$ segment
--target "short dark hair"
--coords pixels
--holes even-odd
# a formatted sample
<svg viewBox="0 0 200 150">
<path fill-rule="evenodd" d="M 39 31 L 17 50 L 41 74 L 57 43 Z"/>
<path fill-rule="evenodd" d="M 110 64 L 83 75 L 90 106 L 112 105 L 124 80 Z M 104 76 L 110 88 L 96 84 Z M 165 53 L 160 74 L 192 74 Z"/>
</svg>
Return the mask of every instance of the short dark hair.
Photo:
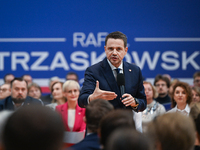
<svg viewBox="0 0 200 150">
<path fill-rule="evenodd" d="M 119 31 L 114 31 L 116 32 L 113 32 L 107 35 L 105 39 L 105 45 L 107 45 L 107 42 L 109 38 L 118 39 L 122 39 L 124 42 L 124 47 L 127 47 L 127 39 L 126 35 Z"/>
<path fill-rule="evenodd" d="M 33 82 L 29 84 L 28 87 L 28 94 L 29 92 L 31 87 L 35 87 L 39 89 L 41 94 L 42 92 L 41 87 L 36 83 Z"/>
<path fill-rule="evenodd" d="M 175 89 L 178 87 L 182 87 L 185 91 L 187 96 L 187 100 L 186 103 L 189 104 L 192 102 L 192 92 L 190 87 L 189 84 L 188 84 L 184 82 L 178 81 L 180 82 L 175 83 L 175 85 L 173 87 L 172 95 L 171 102 L 171 106 L 172 108 L 176 106 L 176 100 L 175 102 L 174 97 Z"/>
<path fill-rule="evenodd" d="M 31 78 L 31 75 L 29 74 L 25 74 L 20 77 L 23 78 L 26 76 L 30 76 Z"/>
<path fill-rule="evenodd" d="M 164 80 L 162 81 L 166 82 L 167 87 L 169 88 L 170 86 L 170 80 L 166 77 L 162 75 L 158 74 L 155 78 L 154 82 L 154 86 L 156 86 L 156 83 L 160 80 Z"/>
<path fill-rule="evenodd" d="M 107 142 L 105 150 L 133 150 L 135 149 L 140 150 L 149 150 L 151 149 L 149 139 L 143 134 L 132 128 L 121 128 L 119 129 L 118 129 L 112 133 Z"/>
<path fill-rule="evenodd" d="M 27 87 L 28 90 L 28 85 L 27 80 L 26 82 L 23 78 L 19 77 L 15 77 L 11 82 L 11 87 L 12 89 L 13 82 L 17 80 L 18 81 L 24 81 L 26 83 Z"/>
<path fill-rule="evenodd" d="M 14 150 L 12 149 L 19 150 L 48 150 L 56 150 L 62 147 L 63 141 L 62 143 L 64 132 L 64 125 L 61 116 L 56 112 L 44 106 L 37 106 L 34 105 L 30 106 L 25 106 L 20 108 L 11 115 L 8 119 L 5 125 L 5 127 L 3 133 L 3 144 L 6 150 Z"/>
<path fill-rule="evenodd" d="M 78 82 L 79 79 L 78 74 L 74 72 L 68 72 L 65 78 L 66 78 L 67 81 L 67 76 L 70 75 L 75 75 L 77 79 Z"/>
<path fill-rule="evenodd" d="M 104 146 L 106 146 L 106 142 L 108 138 L 114 130 L 115 130 L 122 127 L 130 127 L 135 129 L 135 123 L 133 119 L 133 114 L 132 110 L 117 109 L 110 112 L 105 116 L 104 116 L 100 122 L 100 135 L 101 135 L 100 139 L 100 143 Z"/>
<path fill-rule="evenodd" d="M 198 71 L 193 74 L 193 79 L 197 78 L 195 77 L 200 77 L 200 71 Z"/>
<path fill-rule="evenodd" d="M 87 105 L 86 110 L 86 112 L 85 112 L 87 128 L 91 130 L 93 133 L 97 132 L 97 131 L 99 127 L 100 120 L 109 112 L 114 109 L 113 105 L 111 103 L 106 100 L 101 99 L 97 99 L 92 101 Z"/>
<path fill-rule="evenodd" d="M 189 117 L 182 114 L 180 113 L 174 112 L 172 113 L 166 113 L 162 115 L 157 117 L 152 121 L 148 124 L 148 129 L 146 134 L 151 141 L 152 144 L 155 145 L 160 142 L 160 146 L 162 150 L 192 150 L 194 145 L 195 139 L 195 128 L 193 120 Z"/>
<path fill-rule="evenodd" d="M 4 82 L 6 82 L 6 77 L 10 75 L 11 75 L 15 76 L 13 74 L 9 73 L 5 74 L 5 75 L 3 79 L 4 79 Z"/>
</svg>

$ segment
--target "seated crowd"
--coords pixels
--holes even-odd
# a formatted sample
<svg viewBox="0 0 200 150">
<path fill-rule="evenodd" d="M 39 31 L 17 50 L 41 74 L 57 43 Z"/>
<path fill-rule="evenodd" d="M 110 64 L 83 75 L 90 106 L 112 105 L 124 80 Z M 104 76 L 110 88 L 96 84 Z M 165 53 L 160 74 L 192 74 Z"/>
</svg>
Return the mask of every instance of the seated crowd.
<svg viewBox="0 0 200 150">
<path fill-rule="evenodd" d="M 79 107 L 78 102 L 80 91 L 79 79 L 76 73 L 71 72 L 66 75 L 66 81 L 62 83 L 58 77 L 53 77 L 49 79 L 49 88 L 50 92 L 47 96 L 43 94 L 41 88 L 38 84 L 33 82 L 32 76 L 26 74 L 21 77 L 16 77 L 12 74 L 5 75 L 4 82 L 0 87 L 0 150 L 5 150 L 18 149 L 23 150 L 27 149 L 34 150 L 38 149 L 59 150 L 65 149 L 72 150 L 76 150 L 80 149 L 87 150 L 120 150 L 124 149 L 148 150 L 200 150 L 200 72 L 194 73 L 193 80 L 193 85 L 190 85 L 177 79 L 172 80 L 169 75 L 157 75 L 153 83 L 143 80 L 143 84 L 147 102 L 147 108 L 142 112 L 136 112 L 126 109 L 114 109 L 113 105 L 108 101 L 101 99 L 97 99 L 92 101 L 84 108 Z M 141 130 L 137 129 L 137 123 L 142 125 Z M 135 120 L 135 115 L 142 118 Z"/>
</svg>

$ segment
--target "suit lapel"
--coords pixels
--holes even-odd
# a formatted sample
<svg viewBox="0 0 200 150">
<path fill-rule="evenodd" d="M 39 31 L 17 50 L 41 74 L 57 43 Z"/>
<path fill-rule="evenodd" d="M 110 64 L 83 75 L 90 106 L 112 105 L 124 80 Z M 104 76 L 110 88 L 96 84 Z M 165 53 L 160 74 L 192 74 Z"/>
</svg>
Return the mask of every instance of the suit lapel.
<svg viewBox="0 0 200 150">
<path fill-rule="evenodd" d="M 113 74 L 113 72 L 110 67 L 110 66 L 107 61 L 107 58 L 106 58 L 102 61 L 101 70 L 104 75 L 104 79 L 105 78 L 108 84 L 112 91 L 114 91 L 114 92 L 119 94 L 120 92 L 115 78 Z"/>
<path fill-rule="evenodd" d="M 11 96 L 8 98 L 8 100 L 6 104 L 5 108 L 9 110 L 14 110 L 14 106 L 12 101 Z"/>
</svg>

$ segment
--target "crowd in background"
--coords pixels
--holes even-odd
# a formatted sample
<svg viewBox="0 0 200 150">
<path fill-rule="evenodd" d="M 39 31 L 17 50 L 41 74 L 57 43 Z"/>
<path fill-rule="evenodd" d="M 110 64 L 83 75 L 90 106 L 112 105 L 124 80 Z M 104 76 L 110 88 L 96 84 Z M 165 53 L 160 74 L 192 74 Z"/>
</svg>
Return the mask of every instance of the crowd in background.
<svg viewBox="0 0 200 150">
<path fill-rule="evenodd" d="M 80 149 L 102 149 L 115 150 L 128 149 L 146 150 L 151 149 L 164 150 L 183 149 L 181 150 L 200 149 L 200 72 L 195 72 L 193 76 L 193 85 L 190 85 L 177 79 L 171 79 L 170 75 L 165 74 L 156 76 L 153 84 L 143 80 L 143 85 L 145 90 L 147 105 L 146 109 L 142 112 L 138 112 L 141 116 L 142 131 L 137 131 L 135 126 L 134 113 L 126 110 L 115 110 L 109 102 L 104 100 L 98 100 L 93 101 L 85 108 L 78 107 L 78 99 L 80 92 L 80 87 L 77 73 L 71 72 L 66 75 L 66 80 L 63 84 L 58 77 L 53 77 L 49 79 L 49 86 L 50 94 L 43 95 L 41 88 L 38 84 L 34 83 L 30 75 L 24 75 L 18 79 L 12 74 L 6 74 L 4 78 L 4 84 L 0 85 L 0 110 L 2 110 L 0 118 L 0 145 L 6 149 L 11 149 L 18 146 L 17 141 L 23 143 L 27 142 L 25 145 L 14 149 L 24 149 L 25 146 L 33 144 L 41 149 L 63 149 L 63 147 L 73 150 Z M 82 139 L 74 143 L 69 143 L 64 146 L 62 144 L 63 140 L 67 136 L 71 136 L 75 137 L 80 136 L 79 132 L 86 133 Z M 9 97 L 13 100 L 17 98 L 26 100 L 20 103 L 19 108 L 17 104 L 12 109 L 9 104 Z M 7 103 L 1 106 L 1 101 L 7 99 Z M 7 118 L 5 129 L 3 127 L 4 118 Z M 33 104 L 37 104 L 37 107 L 25 107 Z M 63 135 L 64 131 L 75 133 L 72 135 L 69 133 Z M 17 85 L 21 85 L 22 89 L 18 89 Z M 34 133 L 40 132 L 36 138 Z M 31 138 L 24 140 L 22 136 Z M 20 90 L 22 94 L 15 95 Z M 14 123 L 17 127 L 12 130 Z M 23 105 L 25 109 L 18 109 Z M 15 136 L 11 132 L 17 132 Z M 30 147 L 27 149 L 36 149 L 32 147 Z M 39 129 L 34 129 L 35 125 Z M 15 138 L 15 141 L 9 140 Z M 43 125 L 38 122 L 42 121 Z M 43 133 L 44 127 L 46 131 Z M 44 147 L 48 144 L 47 148 Z M 23 94 L 27 90 L 27 93 Z"/>
</svg>

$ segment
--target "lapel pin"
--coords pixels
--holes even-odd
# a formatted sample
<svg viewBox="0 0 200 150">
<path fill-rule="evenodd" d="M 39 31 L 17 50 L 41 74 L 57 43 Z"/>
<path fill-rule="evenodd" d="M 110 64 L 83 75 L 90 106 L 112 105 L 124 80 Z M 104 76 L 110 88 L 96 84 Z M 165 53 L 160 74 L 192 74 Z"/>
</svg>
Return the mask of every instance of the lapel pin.
<svg viewBox="0 0 200 150">
<path fill-rule="evenodd" d="M 80 115 L 82 113 L 79 112 L 78 114 Z"/>
<path fill-rule="evenodd" d="M 129 72 L 131 72 L 131 69 L 129 69 Z"/>
</svg>

